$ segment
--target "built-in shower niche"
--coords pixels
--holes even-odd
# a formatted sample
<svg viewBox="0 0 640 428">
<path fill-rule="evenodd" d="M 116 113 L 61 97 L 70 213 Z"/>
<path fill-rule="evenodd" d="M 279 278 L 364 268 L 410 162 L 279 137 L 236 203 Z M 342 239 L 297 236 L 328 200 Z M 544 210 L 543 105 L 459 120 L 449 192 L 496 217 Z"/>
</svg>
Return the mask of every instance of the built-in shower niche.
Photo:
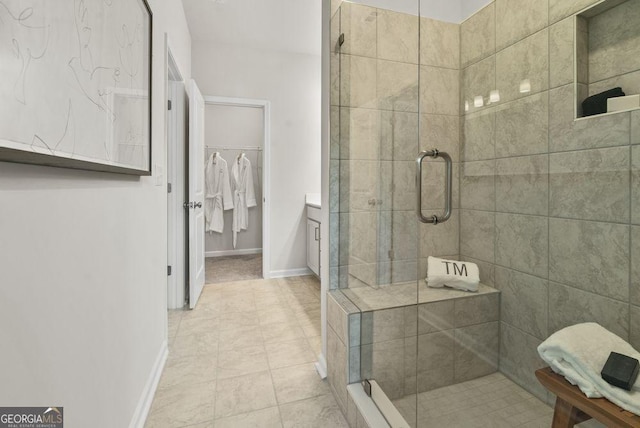
<svg viewBox="0 0 640 428">
<path fill-rule="evenodd" d="M 605 0 L 577 14 L 575 24 L 575 44 L 576 118 L 583 117 L 582 102 L 588 97 L 616 87 L 621 87 L 626 96 L 637 96 L 632 99 L 625 99 L 624 106 L 616 107 L 605 114 L 640 108 L 640 0 Z"/>
</svg>

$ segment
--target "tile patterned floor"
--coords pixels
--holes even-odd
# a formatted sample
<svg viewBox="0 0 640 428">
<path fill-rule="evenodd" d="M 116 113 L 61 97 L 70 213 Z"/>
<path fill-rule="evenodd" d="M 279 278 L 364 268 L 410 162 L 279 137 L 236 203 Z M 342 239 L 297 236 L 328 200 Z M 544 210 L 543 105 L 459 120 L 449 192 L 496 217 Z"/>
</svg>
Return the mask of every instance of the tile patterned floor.
<svg viewBox="0 0 640 428">
<path fill-rule="evenodd" d="M 298 277 L 284 279 L 243 281 L 205 286 L 201 299 L 194 311 L 169 311 L 169 342 L 170 354 L 145 427 L 178 427 L 348 427 L 346 422 L 326 382 L 321 380 L 315 370 L 314 363 L 321 347 L 320 326 L 319 282 L 313 277 Z"/>
<path fill-rule="evenodd" d="M 205 261 L 205 282 L 208 284 L 225 283 L 234 281 L 258 279 L 262 279 L 262 254 L 254 254 L 250 255 L 233 256 L 217 257 L 208 257 Z"/>
</svg>

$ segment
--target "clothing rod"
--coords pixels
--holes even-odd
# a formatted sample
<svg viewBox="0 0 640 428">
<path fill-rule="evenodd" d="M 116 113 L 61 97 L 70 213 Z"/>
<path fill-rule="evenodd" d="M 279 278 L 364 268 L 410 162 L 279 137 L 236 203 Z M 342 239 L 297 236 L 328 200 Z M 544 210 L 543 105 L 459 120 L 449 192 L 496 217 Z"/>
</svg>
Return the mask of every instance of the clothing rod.
<svg viewBox="0 0 640 428">
<path fill-rule="evenodd" d="M 208 150 L 228 150 L 249 151 L 263 151 L 262 147 L 236 147 L 216 146 L 206 146 L 204 147 Z"/>
</svg>

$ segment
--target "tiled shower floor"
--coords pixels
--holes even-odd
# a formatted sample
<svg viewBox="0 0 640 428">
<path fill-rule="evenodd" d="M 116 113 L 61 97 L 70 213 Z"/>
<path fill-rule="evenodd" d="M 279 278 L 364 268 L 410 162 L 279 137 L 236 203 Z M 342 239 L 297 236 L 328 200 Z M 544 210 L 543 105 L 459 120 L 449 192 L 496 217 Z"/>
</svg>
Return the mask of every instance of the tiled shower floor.
<svg viewBox="0 0 640 428">
<path fill-rule="evenodd" d="M 414 394 L 394 401 L 394 403 L 411 427 L 448 428 L 482 428 L 486 427 L 499 428 L 550 428 L 552 419 L 553 409 L 517 385 L 500 373 L 495 373 L 484 377 L 418 394 L 417 400 Z M 576 426 L 583 428 L 599 428 L 605 426 L 595 421 L 588 421 Z"/>
</svg>

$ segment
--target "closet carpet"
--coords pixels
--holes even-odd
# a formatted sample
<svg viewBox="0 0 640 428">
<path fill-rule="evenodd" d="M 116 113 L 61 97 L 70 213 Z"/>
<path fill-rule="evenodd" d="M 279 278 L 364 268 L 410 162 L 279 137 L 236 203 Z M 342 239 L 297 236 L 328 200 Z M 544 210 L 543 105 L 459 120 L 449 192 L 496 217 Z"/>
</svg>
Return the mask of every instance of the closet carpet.
<svg viewBox="0 0 640 428">
<path fill-rule="evenodd" d="M 205 259 L 205 284 L 213 284 L 256 279 L 262 279 L 262 254 L 253 254 L 249 255 L 216 257 L 210 257 Z"/>
</svg>

